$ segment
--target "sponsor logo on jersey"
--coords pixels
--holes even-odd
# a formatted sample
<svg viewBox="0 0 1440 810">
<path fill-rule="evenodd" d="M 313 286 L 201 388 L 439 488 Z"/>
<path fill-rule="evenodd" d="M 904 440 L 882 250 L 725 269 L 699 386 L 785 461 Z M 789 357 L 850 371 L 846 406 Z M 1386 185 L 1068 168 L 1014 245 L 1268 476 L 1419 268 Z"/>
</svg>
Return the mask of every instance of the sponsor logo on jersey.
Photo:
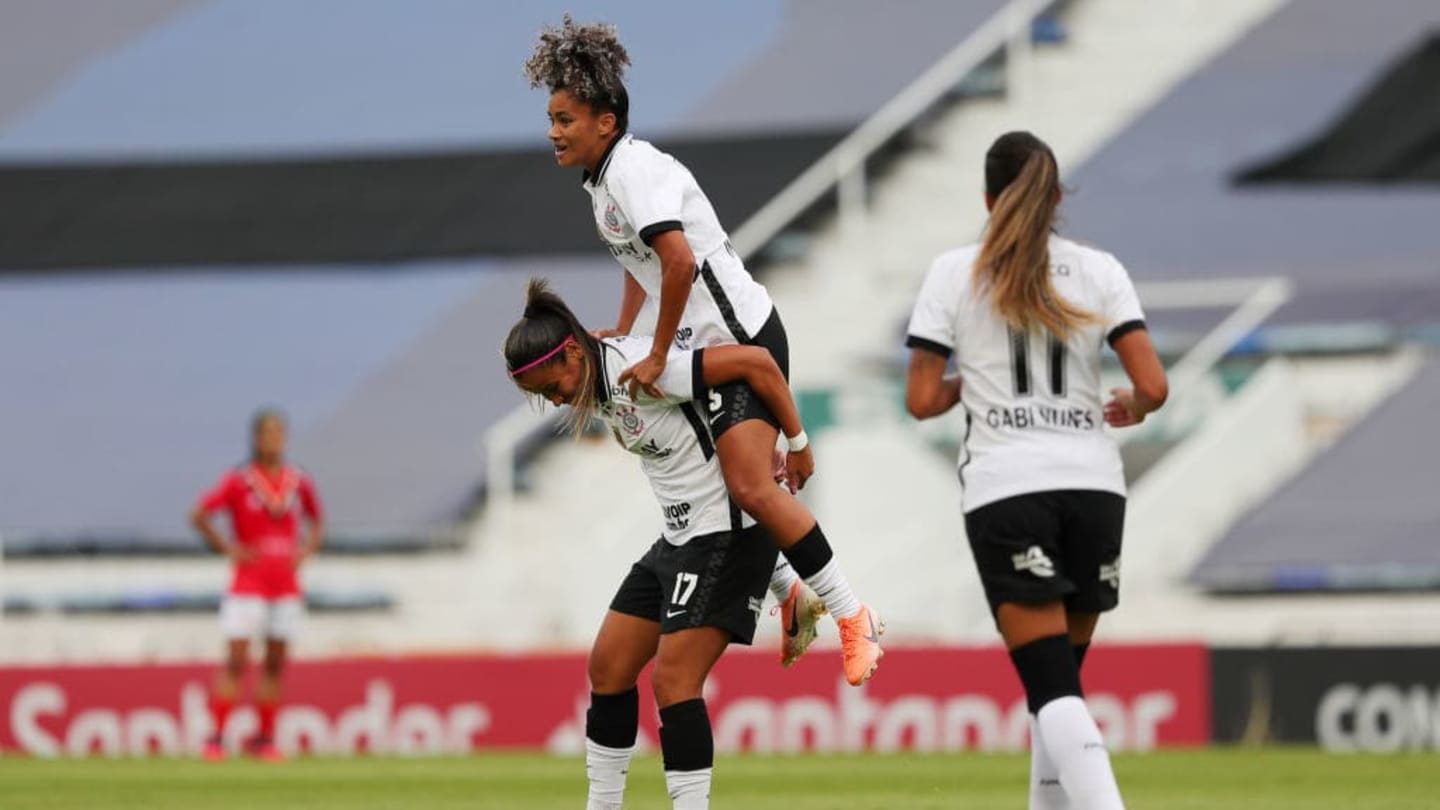
<svg viewBox="0 0 1440 810">
<path fill-rule="evenodd" d="M 626 256 L 638 262 L 646 263 L 655 261 L 655 254 L 647 248 L 636 247 L 637 240 L 617 244 L 602 238 L 602 239 L 612 256 L 623 263 Z"/>
<path fill-rule="evenodd" d="M 634 451 L 643 457 L 654 459 L 663 459 L 668 457 L 674 453 L 673 448 L 661 448 L 657 443 L 655 439 L 651 438 L 646 442 L 638 446 Z"/>
<path fill-rule="evenodd" d="M 1049 579 L 1055 576 L 1054 564 L 1039 546 L 1031 546 L 1024 553 L 1012 555 L 1012 562 L 1016 571 L 1021 572 L 1027 571 L 1042 579 Z"/>
<path fill-rule="evenodd" d="M 688 527 L 692 505 L 688 502 L 679 502 L 661 506 L 667 529 L 671 531 L 682 531 Z"/>
<path fill-rule="evenodd" d="M 1108 584 L 1118 591 L 1120 579 L 1120 569 L 1119 560 L 1117 559 L 1107 564 L 1102 564 L 1099 569 L 1099 580 Z"/>
</svg>

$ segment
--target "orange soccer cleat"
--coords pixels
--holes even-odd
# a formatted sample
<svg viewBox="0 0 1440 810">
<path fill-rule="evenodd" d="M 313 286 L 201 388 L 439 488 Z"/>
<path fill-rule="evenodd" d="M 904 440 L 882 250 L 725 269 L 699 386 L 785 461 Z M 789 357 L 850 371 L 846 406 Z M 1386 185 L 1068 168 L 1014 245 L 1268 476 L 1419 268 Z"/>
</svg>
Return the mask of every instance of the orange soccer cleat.
<svg viewBox="0 0 1440 810">
<path fill-rule="evenodd" d="M 879 637 L 884 633 L 885 625 L 868 605 L 861 604 L 860 612 L 853 616 L 837 620 L 841 639 L 844 671 L 847 681 L 853 686 L 860 686 L 873 675 L 884 652 L 879 643 Z"/>
</svg>

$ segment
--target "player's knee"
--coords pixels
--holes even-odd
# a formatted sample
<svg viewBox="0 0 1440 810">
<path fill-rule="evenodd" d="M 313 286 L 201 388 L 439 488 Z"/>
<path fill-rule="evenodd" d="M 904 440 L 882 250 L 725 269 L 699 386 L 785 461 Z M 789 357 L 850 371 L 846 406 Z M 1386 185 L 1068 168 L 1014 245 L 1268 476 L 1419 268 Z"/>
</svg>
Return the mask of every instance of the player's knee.
<svg viewBox="0 0 1440 810">
<path fill-rule="evenodd" d="M 773 512 L 781 501 L 782 493 L 774 481 L 767 478 L 756 479 L 752 477 L 747 477 L 742 480 L 727 482 L 730 496 L 741 510 L 763 522 L 765 516 Z"/>
<path fill-rule="evenodd" d="M 592 691 L 605 694 L 613 694 L 623 692 L 635 686 L 636 677 L 634 673 L 628 672 L 627 668 L 614 663 L 612 657 L 599 654 L 599 651 L 592 651 L 588 663 L 588 675 Z"/>
<path fill-rule="evenodd" d="M 657 705 L 661 708 L 702 696 L 704 677 L 681 667 L 668 666 L 658 660 L 652 674 L 652 686 Z"/>
<path fill-rule="evenodd" d="M 1068 696 L 1082 696 L 1078 664 L 1067 633 L 1041 638 L 1011 650 L 1010 657 L 1025 688 L 1029 711 L 1034 714 L 1051 701 Z"/>
<path fill-rule="evenodd" d="M 237 654 L 233 653 L 226 657 L 225 668 L 226 674 L 230 677 L 237 680 L 243 677 L 248 663 L 247 658 L 244 654 Z"/>
</svg>

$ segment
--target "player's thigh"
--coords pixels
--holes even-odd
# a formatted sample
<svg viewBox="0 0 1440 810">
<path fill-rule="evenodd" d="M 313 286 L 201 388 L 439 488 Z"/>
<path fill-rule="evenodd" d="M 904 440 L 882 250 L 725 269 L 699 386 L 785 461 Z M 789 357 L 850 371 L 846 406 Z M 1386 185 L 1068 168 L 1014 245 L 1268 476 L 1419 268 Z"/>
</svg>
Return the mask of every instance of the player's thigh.
<svg viewBox="0 0 1440 810">
<path fill-rule="evenodd" d="M 1120 567 L 1126 500 L 1123 496 L 1105 491 L 1074 490 L 1054 493 L 1063 515 L 1063 551 L 1066 573 L 1077 588 L 1066 597 L 1066 609 L 1079 614 L 1101 613 L 1114 609 L 1119 601 Z"/>
<path fill-rule="evenodd" d="M 303 598 L 296 596 L 268 600 L 265 621 L 264 634 L 267 641 L 281 642 L 281 654 L 284 650 L 284 645 L 294 641 L 303 627 L 306 613 Z"/>
<path fill-rule="evenodd" d="M 700 626 L 663 634 L 660 638 L 652 679 L 657 705 L 661 708 L 686 700 L 701 697 L 705 680 L 716 662 L 732 640 L 732 631 L 716 626 Z"/>
<path fill-rule="evenodd" d="M 588 666 L 589 676 L 595 690 L 604 693 L 625 691 L 633 686 L 641 670 L 654 657 L 658 641 L 664 598 L 662 592 L 661 574 L 656 567 L 658 552 L 664 541 L 660 539 L 630 568 L 611 601 L 609 609 L 593 644 Z"/>
<path fill-rule="evenodd" d="M 997 613 L 999 606 L 1006 603 L 1037 606 L 1062 601 L 1076 589 L 1068 575 L 1062 544 L 1064 530 L 1061 515 L 1047 492 L 1037 492 L 1005 498 L 971 511 L 965 515 L 966 534 L 992 613 Z"/>
<path fill-rule="evenodd" d="M 258 596 L 242 594 L 227 594 L 222 600 L 220 607 L 219 622 L 223 637 L 229 642 L 248 641 L 260 635 L 266 621 L 266 604 L 264 599 Z"/>
<path fill-rule="evenodd" d="M 592 690 L 606 695 L 623 692 L 635 686 L 641 671 L 655 656 L 660 637 L 660 624 L 658 620 L 638 617 L 610 609 L 606 614 L 591 649 L 588 667 Z"/>
</svg>

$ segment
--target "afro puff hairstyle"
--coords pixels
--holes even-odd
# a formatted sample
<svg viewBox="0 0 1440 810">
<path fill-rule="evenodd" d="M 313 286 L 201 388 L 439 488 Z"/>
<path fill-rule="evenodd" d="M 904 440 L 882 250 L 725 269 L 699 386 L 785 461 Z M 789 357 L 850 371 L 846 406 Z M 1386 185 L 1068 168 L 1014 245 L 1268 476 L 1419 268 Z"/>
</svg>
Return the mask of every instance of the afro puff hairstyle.
<svg viewBox="0 0 1440 810">
<path fill-rule="evenodd" d="M 623 82 L 624 69 L 630 64 L 628 53 L 617 37 L 615 27 L 605 23 L 578 24 L 566 13 L 561 26 L 546 26 L 541 32 L 533 53 L 523 68 L 532 88 L 545 87 L 551 91 L 566 90 L 598 112 L 610 112 L 616 116 L 618 132 L 624 133 L 628 128 L 629 98 Z"/>
</svg>

